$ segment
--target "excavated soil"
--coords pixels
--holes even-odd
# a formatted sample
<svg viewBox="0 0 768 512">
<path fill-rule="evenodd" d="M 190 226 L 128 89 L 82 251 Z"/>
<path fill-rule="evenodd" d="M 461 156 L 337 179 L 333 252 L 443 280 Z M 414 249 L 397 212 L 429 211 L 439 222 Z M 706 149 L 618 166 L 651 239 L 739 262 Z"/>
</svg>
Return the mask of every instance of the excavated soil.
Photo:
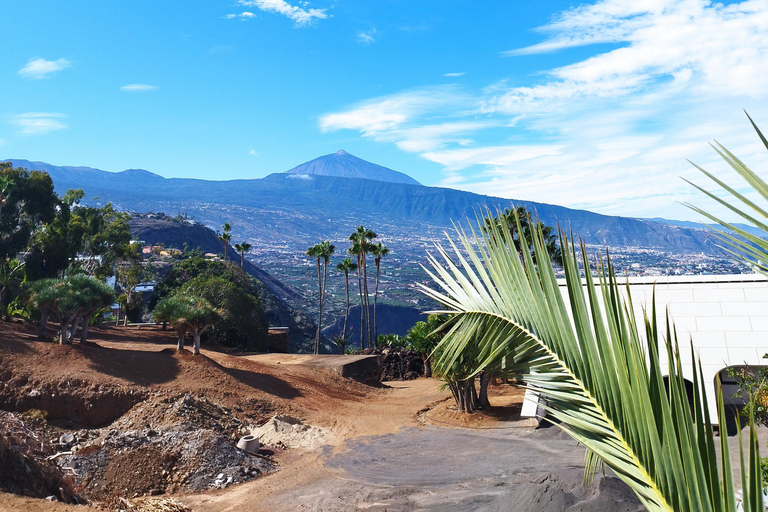
<svg viewBox="0 0 768 512">
<path fill-rule="evenodd" d="M 275 451 L 266 451 L 260 456 L 247 454 L 234 446 L 240 437 L 254 430 L 276 414 L 301 416 L 343 401 L 359 402 L 378 390 L 347 380 L 325 370 L 262 364 L 234 357 L 222 351 L 204 350 L 201 356 L 175 351 L 174 334 L 159 329 L 93 328 L 90 332 L 90 343 L 65 346 L 37 341 L 34 327 L 0 323 L 0 410 L 0 451 L 3 491 L 68 502 L 87 501 L 116 504 L 120 499 L 174 492 L 191 492 L 225 488 L 274 471 L 277 467 L 270 457 Z M 18 506 L 9 495 L 0 495 L 0 511 Z"/>
</svg>

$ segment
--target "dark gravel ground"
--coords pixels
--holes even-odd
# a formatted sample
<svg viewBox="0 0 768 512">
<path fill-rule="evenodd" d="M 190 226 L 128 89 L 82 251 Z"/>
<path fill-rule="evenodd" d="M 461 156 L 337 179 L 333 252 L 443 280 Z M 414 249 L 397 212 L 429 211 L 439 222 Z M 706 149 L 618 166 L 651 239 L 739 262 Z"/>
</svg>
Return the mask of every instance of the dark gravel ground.
<svg viewBox="0 0 768 512">
<path fill-rule="evenodd" d="M 325 453 L 326 465 L 335 475 L 277 497 L 274 506 L 285 506 L 295 510 L 329 511 L 358 509 L 387 511 L 496 512 L 565 512 L 639 512 L 644 510 L 633 493 L 614 476 L 596 477 L 591 486 L 583 485 L 584 450 L 556 428 L 532 430 L 515 428 L 478 430 L 428 427 L 405 429 L 398 434 L 352 439 L 342 449 Z"/>
</svg>

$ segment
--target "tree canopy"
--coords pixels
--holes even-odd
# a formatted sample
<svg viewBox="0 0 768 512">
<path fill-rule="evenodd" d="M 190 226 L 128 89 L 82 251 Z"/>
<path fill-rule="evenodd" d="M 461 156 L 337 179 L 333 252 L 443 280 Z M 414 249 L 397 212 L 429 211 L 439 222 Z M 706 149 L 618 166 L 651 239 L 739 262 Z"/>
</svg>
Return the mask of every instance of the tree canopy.
<svg viewBox="0 0 768 512">
<path fill-rule="evenodd" d="M 265 350 L 268 345 L 268 324 L 264 315 L 264 309 L 259 294 L 259 287 L 257 281 L 235 265 L 228 265 L 220 261 L 208 260 L 199 255 L 193 254 L 186 258 L 175 263 L 158 284 L 149 305 L 152 310 L 166 297 L 182 297 L 192 295 L 206 299 L 215 308 L 220 310 L 221 318 L 214 328 L 207 332 L 207 339 L 214 340 L 222 345 L 236 347 L 251 351 Z"/>
</svg>

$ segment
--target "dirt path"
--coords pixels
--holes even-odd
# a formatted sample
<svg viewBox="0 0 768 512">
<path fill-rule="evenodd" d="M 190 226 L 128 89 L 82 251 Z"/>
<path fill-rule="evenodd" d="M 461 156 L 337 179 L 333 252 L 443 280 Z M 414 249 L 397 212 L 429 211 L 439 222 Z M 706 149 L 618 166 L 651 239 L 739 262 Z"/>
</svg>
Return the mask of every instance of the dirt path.
<svg viewBox="0 0 768 512">
<path fill-rule="evenodd" d="M 484 428 L 475 429 L 438 427 L 424 423 L 424 415 L 417 414 L 439 402 L 442 408 L 447 394 L 437 391 L 438 381 L 421 379 L 416 381 L 389 383 L 392 387 L 366 401 L 341 403 L 331 410 L 316 410 L 306 418 L 308 423 L 330 428 L 334 436 L 329 444 L 313 451 L 289 450 L 280 455 L 280 471 L 234 488 L 206 494 L 179 496 L 181 500 L 198 512 L 249 510 L 269 511 L 306 510 L 325 512 L 344 510 L 397 511 L 431 510 L 440 511 L 541 511 L 555 512 L 568 510 L 629 512 L 643 510 L 632 493 L 613 476 L 586 489 L 583 485 L 583 449 L 555 428 L 538 430 L 528 427 L 500 427 L 491 419 Z"/>
</svg>

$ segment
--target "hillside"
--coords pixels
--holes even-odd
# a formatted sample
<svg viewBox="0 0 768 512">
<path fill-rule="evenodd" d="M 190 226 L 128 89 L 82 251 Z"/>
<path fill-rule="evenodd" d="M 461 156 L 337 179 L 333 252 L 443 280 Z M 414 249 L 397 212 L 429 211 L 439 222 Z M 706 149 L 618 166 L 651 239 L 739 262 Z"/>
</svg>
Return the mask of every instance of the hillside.
<svg viewBox="0 0 768 512">
<path fill-rule="evenodd" d="M 286 300 L 300 300 L 301 296 L 296 290 L 283 283 L 246 259 L 244 266 L 244 270 L 259 281 L 263 286 L 260 291 L 260 297 L 265 308 L 265 317 L 272 327 L 289 327 L 289 335 L 292 352 L 298 352 L 306 349 L 314 339 L 316 331 L 316 325 L 309 317 L 286 304 Z M 180 248 L 187 244 L 190 249 L 198 248 L 207 253 L 223 254 L 224 248 L 214 231 L 197 223 L 173 218 L 134 214 L 130 222 L 132 236 L 150 245 L 162 244 L 167 247 Z M 230 257 L 234 261 L 239 261 L 239 257 L 230 247 Z"/>
<path fill-rule="evenodd" d="M 418 308 L 380 304 L 377 307 L 377 326 L 379 335 L 394 334 L 405 336 L 417 321 L 426 321 L 426 316 Z M 361 309 L 358 305 L 350 308 L 348 323 L 348 329 L 352 334 L 352 340 L 355 344 L 359 344 L 360 318 Z M 334 323 L 324 328 L 322 333 L 329 338 L 342 332 L 344 323 L 344 316 L 338 316 Z M 373 308 L 371 304 L 371 318 L 373 315 Z"/>
</svg>

